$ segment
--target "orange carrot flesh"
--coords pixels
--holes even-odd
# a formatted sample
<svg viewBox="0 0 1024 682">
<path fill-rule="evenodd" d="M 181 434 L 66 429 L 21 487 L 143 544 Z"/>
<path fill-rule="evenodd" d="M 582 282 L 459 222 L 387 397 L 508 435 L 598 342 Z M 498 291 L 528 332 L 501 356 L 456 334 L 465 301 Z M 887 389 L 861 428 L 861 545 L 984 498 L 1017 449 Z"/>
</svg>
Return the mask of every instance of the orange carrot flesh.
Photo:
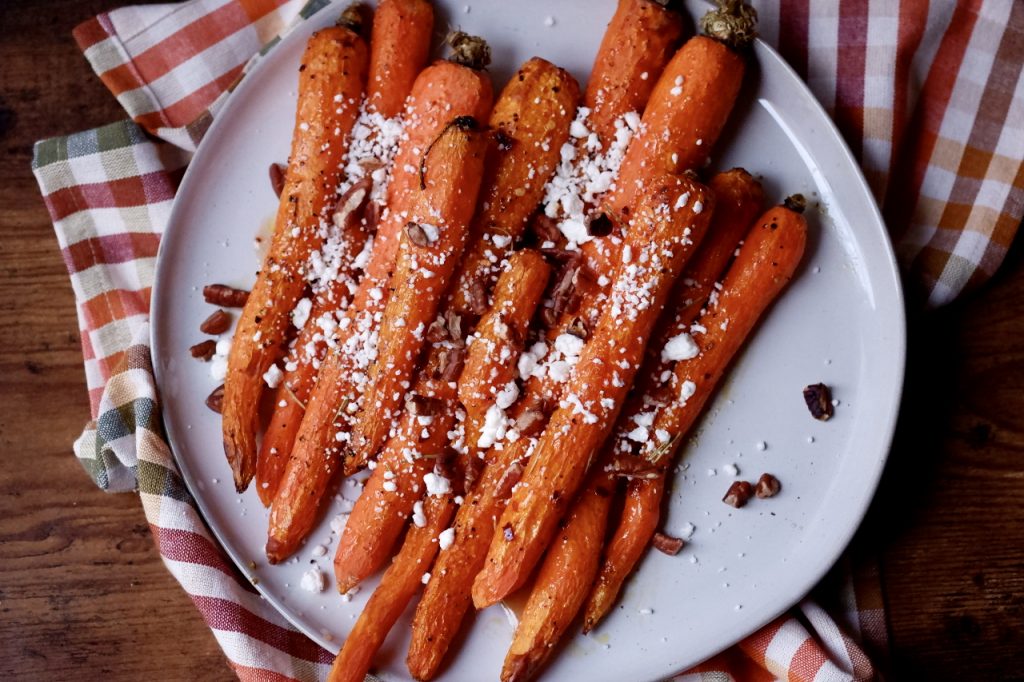
<svg viewBox="0 0 1024 682">
<path fill-rule="evenodd" d="M 434 22 L 433 8 L 429 0 L 380 0 L 374 12 L 371 36 L 369 71 L 367 87 L 367 106 L 387 118 L 393 118 L 402 112 L 406 100 L 418 75 L 426 64 L 429 54 Z"/>
<path fill-rule="evenodd" d="M 270 249 L 239 320 L 229 359 L 223 402 L 223 442 L 237 491 L 245 490 L 255 473 L 257 454 L 258 406 L 264 390 L 264 372 L 284 354 L 291 310 L 306 289 L 305 269 L 311 252 L 323 244 L 319 218 L 334 201 L 335 189 L 340 179 L 340 165 L 348 147 L 348 135 L 354 124 L 365 83 L 368 58 L 366 44 L 356 32 L 339 25 L 319 31 L 309 40 L 299 78 L 299 100 L 290 158 Z"/>
<path fill-rule="evenodd" d="M 272 562 L 279 561 L 293 553 L 315 524 L 321 501 L 340 460 L 340 446 L 349 434 L 358 398 L 361 394 L 377 337 L 376 331 L 390 292 L 387 283 L 395 263 L 404 215 L 411 211 L 419 191 L 419 164 L 422 153 L 441 132 L 450 119 L 444 116 L 486 116 L 491 106 L 491 85 L 486 76 L 466 67 L 440 60 L 424 70 L 414 83 L 405 114 L 407 134 L 396 154 L 387 196 L 387 208 L 379 223 L 369 261 L 352 304 L 339 325 L 339 352 L 330 353 L 322 363 L 317 381 L 311 393 L 276 497 L 271 507 L 267 553 Z"/>
<path fill-rule="evenodd" d="M 338 590 L 343 593 L 350 590 L 385 564 L 406 525 L 415 503 L 423 495 L 425 475 L 430 474 L 445 452 L 449 433 L 454 423 L 454 392 L 447 383 L 430 381 L 418 388 L 416 396 L 430 398 L 433 407 L 428 414 L 418 414 L 415 409 L 405 409 L 396 434 L 389 439 L 353 508 L 340 539 L 334 560 L 334 569 Z"/>
<path fill-rule="evenodd" d="M 439 548 L 438 535 L 448 527 L 456 506 L 449 495 L 428 496 L 423 504 L 424 525 L 411 527 L 398 553 L 365 606 L 334 662 L 328 677 L 329 682 L 363 682 L 370 668 L 374 656 L 416 592 L 420 589 Z"/>
<path fill-rule="evenodd" d="M 389 285 L 391 292 L 380 328 L 376 360 L 371 368 L 369 382 L 353 429 L 351 446 L 355 460 L 369 460 L 381 447 L 398 412 L 403 385 L 407 386 L 425 340 L 425 330 L 433 322 L 468 237 L 468 226 L 474 210 L 483 168 L 485 139 L 473 118 L 457 118 L 426 151 L 419 199 L 410 214 L 401 241 L 398 263 Z"/>
<path fill-rule="evenodd" d="M 600 572 L 596 579 L 591 574 L 592 586 L 590 594 L 585 597 L 583 632 L 586 633 L 593 629 L 614 603 L 626 578 L 642 557 L 649 546 L 660 521 L 661 502 L 665 486 L 663 471 L 654 478 L 630 481 L 620 521 L 605 551 L 606 560 L 600 566 Z"/>
<path fill-rule="evenodd" d="M 470 594 L 473 579 L 482 567 L 495 526 L 514 485 L 519 481 L 524 461 L 529 454 L 530 443 L 523 438 L 498 451 L 484 470 L 480 479 L 458 510 L 453 526 L 455 530 L 454 544 L 438 557 L 432 570 L 432 576 L 416 609 L 412 627 L 412 638 L 407 658 L 407 665 L 411 675 L 418 680 L 429 680 L 436 676 L 472 602 Z"/>
<path fill-rule="evenodd" d="M 487 412 L 496 401 L 496 396 L 509 385 L 514 385 L 518 374 L 516 366 L 530 322 L 548 283 L 550 267 L 538 252 L 531 250 L 520 250 L 507 260 L 507 268 L 499 278 L 494 290 L 492 307 L 481 319 L 468 350 L 464 367 L 458 382 L 458 394 L 466 413 L 464 425 L 466 446 L 472 451 L 480 447 L 489 447 L 492 443 L 480 443 L 481 431 Z"/>
<path fill-rule="evenodd" d="M 581 494 L 563 528 L 556 536 L 540 567 L 528 600 L 520 616 L 513 640 L 505 659 L 501 675 L 502 682 L 524 682 L 535 677 L 553 651 L 555 645 L 575 618 L 587 595 L 599 568 L 599 554 L 592 550 L 603 542 L 608 514 L 615 486 L 613 477 L 601 472 Z"/>
<path fill-rule="evenodd" d="M 756 221 L 728 272 L 717 298 L 691 328 L 704 330 L 693 339 L 700 352 L 695 358 L 676 361 L 668 386 L 669 401 L 656 406 L 651 431 L 667 434 L 661 442 L 647 441 L 636 455 L 632 447 L 619 437 L 614 447 L 616 455 L 613 469 L 634 475 L 622 521 L 610 543 L 607 557 L 586 608 L 585 627 L 592 628 L 611 607 L 624 581 L 642 554 L 644 537 L 652 536 L 657 525 L 665 473 L 682 437 L 692 428 L 734 357 L 770 304 L 776 299 L 795 272 L 805 249 L 807 230 L 806 222 L 799 212 L 780 206 L 769 210 Z"/>
<path fill-rule="evenodd" d="M 559 408 L 553 414 L 534 451 L 520 487 L 516 489 L 498 524 L 484 567 L 473 583 L 473 602 L 479 609 L 495 603 L 523 585 L 556 531 L 557 524 L 574 497 L 598 449 L 609 434 L 644 353 L 646 343 L 671 288 L 707 228 L 714 200 L 708 189 L 686 177 L 652 177 L 652 189 L 638 207 L 627 236 L 620 266 L 607 308 L 580 355 Z"/>
<path fill-rule="evenodd" d="M 593 67 L 584 98 L 585 105 L 592 110 L 589 119 L 590 128 L 605 143 L 615 137 L 615 120 L 624 113 L 633 112 L 642 113 L 661 74 L 678 44 L 683 32 L 683 20 L 678 13 L 650 0 L 619 0 L 617 8 L 606 30 Z"/>
<path fill-rule="evenodd" d="M 355 288 L 358 277 L 354 263 L 359 252 L 368 246 L 369 228 L 363 216 L 372 189 L 368 178 L 349 189 L 341 199 L 332 220 L 339 231 L 337 260 L 338 270 L 330 281 L 314 287 L 311 296 L 311 309 L 285 360 L 283 376 L 274 396 L 274 410 L 261 442 L 255 477 L 259 499 L 268 507 L 275 497 L 299 427 L 309 395 L 328 346 L 329 329 L 336 323 L 335 312 L 349 307 L 350 289 Z"/>
<path fill-rule="evenodd" d="M 623 216 L 644 186 L 644 177 L 661 172 L 678 173 L 684 170 L 703 167 L 733 108 L 745 71 L 745 59 L 732 49 L 708 36 L 693 37 L 675 54 L 657 83 L 643 116 L 643 127 L 630 144 L 620 167 L 615 190 L 606 202 L 605 209 L 613 215 Z"/>
<path fill-rule="evenodd" d="M 580 98 L 579 85 L 567 72 L 536 56 L 524 63 L 499 95 L 490 118 L 490 127 L 493 132 L 480 197 L 480 207 L 473 221 L 471 239 L 461 260 L 449 299 L 449 308 L 463 317 L 473 320 L 483 313 L 481 299 L 494 285 L 500 271 L 500 265 L 525 230 L 528 219 L 542 198 L 545 184 L 554 172 L 560 158 L 560 149 L 569 138 L 569 128 Z"/>
</svg>

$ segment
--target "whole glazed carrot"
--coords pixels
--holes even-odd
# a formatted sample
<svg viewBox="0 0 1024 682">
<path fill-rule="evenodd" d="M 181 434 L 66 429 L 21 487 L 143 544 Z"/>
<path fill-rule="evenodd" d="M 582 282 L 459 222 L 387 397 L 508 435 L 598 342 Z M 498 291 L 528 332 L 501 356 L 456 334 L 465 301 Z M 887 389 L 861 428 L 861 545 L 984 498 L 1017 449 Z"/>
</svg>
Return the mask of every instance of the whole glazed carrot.
<svg viewBox="0 0 1024 682">
<path fill-rule="evenodd" d="M 668 385 L 670 400 L 655 404 L 651 429 L 666 434 L 660 443 L 651 438 L 635 455 L 631 446 L 621 447 L 621 440 L 616 443 L 614 470 L 633 474 L 622 519 L 609 544 L 605 560 L 584 610 L 584 627 L 588 632 L 611 608 L 625 579 L 641 556 L 657 526 L 665 474 L 682 438 L 694 425 L 731 362 L 761 317 L 791 279 L 802 257 L 806 245 L 807 225 L 802 213 L 804 200 L 795 194 L 783 205 L 771 209 L 754 223 L 728 272 L 716 300 L 698 319 L 693 329 L 705 330 L 692 338 L 698 350 L 697 356 L 676 362 Z"/>
<path fill-rule="evenodd" d="M 367 107 L 387 118 L 393 118 L 401 114 L 414 82 L 427 62 L 429 54 L 434 22 L 433 8 L 429 0 L 380 0 L 374 12 L 371 32 L 369 76 L 367 84 Z"/>
<path fill-rule="evenodd" d="M 401 114 L 416 77 L 426 64 L 433 25 L 433 8 L 427 0 L 381 0 L 374 13 L 371 36 L 366 104 L 387 118 L 394 118 Z M 327 345 L 330 331 L 311 324 L 302 328 L 290 354 L 283 377 L 274 397 L 275 408 L 261 442 L 256 471 L 257 492 L 265 506 L 269 506 L 275 497 Z M 346 200 L 342 198 L 333 222 L 341 232 L 339 239 L 338 270 L 332 282 L 314 295 L 309 321 L 317 321 L 348 306 L 351 287 L 357 284 L 364 264 L 360 267 L 357 257 L 368 245 L 366 240 L 377 227 L 374 220 L 360 210 L 347 211 Z M 347 190 L 348 196 L 368 198 L 367 185 L 373 181 L 368 175 Z"/>
<path fill-rule="evenodd" d="M 405 537 L 401 549 L 367 602 L 334 662 L 328 677 L 328 682 L 363 682 L 370 668 L 374 656 L 416 592 L 421 588 L 424 580 L 429 580 L 429 569 L 439 549 L 438 537 L 447 527 L 456 509 L 451 494 L 429 495 L 423 503 L 422 525 L 414 525 Z"/>
<path fill-rule="evenodd" d="M 373 360 L 379 324 L 390 293 L 387 284 L 395 261 L 402 226 L 419 194 L 419 170 L 422 153 L 451 120 L 445 116 L 486 116 L 492 104 L 492 89 L 485 73 L 481 73 L 488 51 L 484 42 L 464 35 L 457 40 L 460 48 L 453 57 L 473 65 L 440 60 L 422 71 L 413 87 L 405 115 L 408 133 L 396 154 L 392 179 L 388 186 L 388 207 L 380 222 L 363 279 L 343 320 L 339 324 L 338 351 L 328 354 L 321 366 L 316 384 L 310 395 L 280 487 L 271 508 L 267 552 L 271 561 L 278 561 L 292 554 L 314 525 L 324 492 L 338 467 L 341 446 L 350 433 L 351 421 L 365 383 L 367 369 Z"/>
<path fill-rule="evenodd" d="M 228 362 L 223 401 L 223 444 L 238 492 L 245 491 L 254 475 L 257 457 L 258 406 L 264 390 L 264 373 L 284 354 L 291 311 L 306 289 L 305 270 L 310 253 L 324 243 L 319 221 L 333 205 L 335 189 L 340 179 L 340 164 L 347 150 L 348 134 L 354 124 L 365 84 L 368 57 L 366 43 L 360 35 L 361 23 L 359 5 L 347 8 L 336 26 L 320 30 L 309 39 L 300 71 L 298 105 L 292 147 L 270 249 L 239 319 Z"/>
<path fill-rule="evenodd" d="M 523 64 L 499 95 L 490 119 L 492 134 L 478 212 L 473 220 L 472 236 L 461 261 L 449 297 L 449 309 L 470 321 L 478 318 L 486 307 L 488 294 L 500 273 L 500 265 L 522 235 L 529 219 L 543 195 L 545 185 L 557 166 L 562 145 L 569 139 L 569 128 L 580 98 L 580 89 L 574 78 L 564 70 L 539 57 L 534 57 Z"/>
<path fill-rule="evenodd" d="M 719 0 L 719 9 L 708 12 L 700 22 L 705 35 L 695 36 L 685 43 L 672 58 L 659 79 L 643 116 L 643 126 L 628 148 L 620 166 L 615 190 L 605 202 L 604 209 L 620 219 L 625 217 L 637 194 L 644 190 L 643 179 L 652 173 L 665 172 L 677 173 L 704 165 L 734 106 L 746 69 L 745 49 L 755 37 L 756 11 L 739 0 Z"/>
<path fill-rule="evenodd" d="M 650 192 L 643 197 L 631 222 L 609 303 L 592 335 L 583 348 L 561 401 L 541 436 L 519 487 L 515 490 L 497 526 L 484 566 L 474 581 L 473 602 L 480 609 L 499 601 L 525 583 L 557 529 L 557 525 L 578 491 L 593 458 L 612 429 L 659 314 L 676 279 L 707 229 L 714 202 L 709 190 L 688 177 L 663 175 L 650 178 Z"/>
<path fill-rule="evenodd" d="M 513 640 L 505 659 L 501 675 L 502 682 L 524 682 L 536 676 L 554 650 L 555 645 L 573 621 L 585 598 L 599 567 L 599 553 L 592 550 L 603 542 L 607 517 L 615 489 L 615 476 L 603 471 L 592 472 L 591 481 L 581 494 L 542 562 L 527 602 L 520 616 Z"/>
</svg>

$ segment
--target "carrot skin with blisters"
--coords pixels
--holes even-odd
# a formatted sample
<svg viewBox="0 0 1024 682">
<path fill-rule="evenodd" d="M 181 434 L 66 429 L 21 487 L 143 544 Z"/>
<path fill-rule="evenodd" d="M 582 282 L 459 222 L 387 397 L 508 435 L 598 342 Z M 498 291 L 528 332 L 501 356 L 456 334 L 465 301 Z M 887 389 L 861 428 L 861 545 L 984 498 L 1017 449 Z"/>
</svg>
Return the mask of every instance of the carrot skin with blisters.
<svg viewBox="0 0 1024 682">
<path fill-rule="evenodd" d="M 374 656 L 416 592 L 421 588 L 423 577 L 428 571 L 439 549 L 438 536 L 448 525 L 457 508 L 450 495 L 438 496 L 428 496 L 424 504 L 425 525 L 410 528 L 395 559 L 385 572 L 379 584 L 366 604 L 333 664 L 328 677 L 328 682 L 362 682 L 369 671 Z"/>
<path fill-rule="evenodd" d="M 499 278 L 495 287 L 491 308 L 478 323 L 472 344 L 468 347 L 466 361 L 458 382 L 458 395 L 466 413 L 464 424 L 466 443 L 471 452 L 479 447 L 480 434 L 487 413 L 499 393 L 507 386 L 514 383 L 518 375 L 516 366 L 530 322 L 548 283 L 551 268 L 538 252 L 529 249 L 516 252 L 507 260 L 507 268 Z"/>
<path fill-rule="evenodd" d="M 651 0 L 619 0 L 616 10 L 605 32 L 586 88 L 584 104 L 592 110 L 587 122 L 591 131 L 596 132 L 604 145 L 615 138 L 615 121 L 623 114 L 629 112 L 643 113 L 657 81 L 680 41 L 683 33 L 683 20 L 679 13 Z"/>
<path fill-rule="evenodd" d="M 291 311 L 306 289 L 305 269 L 310 253 L 321 246 L 323 239 L 319 226 L 322 215 L 333 205 L 336 186 L 340 180 L 340 165 L 348 147 L 348 135 L 354 124 L 365 85 L 368 58 L 366 44 L 357 31 L 342 25 L 321 30 L 311 37 L 300 68 L 298 106 L 291 151 L 270 249 L 239 319 L 228 362 L 223 401 L 223 444 L 238 492 L 247 488 L 255 472 L 257 456 L 258 407 L 265 388 L 263 374 L 284 354 Z"/>
<path fill-rule="evenodd" d="M 473 117 L 461 117 L 454 120 L 423 154 L 419 199 L 410 213 L 402 236 L 397 265 L 389 284 L 391 292 L 380 326 L 376 358 L 370 370 L 369 382 L 352 433 L 351 448 L 355 461 L 367 461 L 379 450 L 401 405 L 400 398 L 410 379 L 425 341 L 425 330 L 434 320 L 467 239 L 469 223 L 475 208 L 483 167 L 486 140 Z"/>
<path fill-rule="evenodd" d="M 606 308 L 592 336 L 588 340 L 569 379 L 565 395 L 540 438 L 520 485 L 514 492 L 495 531 L 484 567 L 473 583 L 473 602 L 480 609 L 502 600 L 526 581 L 557 529 L 557 525 L 578 491 L 595 455 L 611 431 L 642 358 L 651 333 L 672 286 L 708 227 L 714 200 L 708 189 L 687 177 L 663 176 L 650 179 L 650 189 L 637 208 L 623 247 L 622 262 Z"/>
<path fill-rule="evenodd" d="M 449 298 L 449 309 L 468 319 L 475 319 L 481 315 L 480 300 L 493 286 L 500 272 L 500 264 L 523 234 L 529 218 L 542 199 L 545 185 L 558 165 L 561 147 L 569 140 L 569 128 L 580 98 L 579 85 L 569 73 L 540 58 L 534 57 L 523 64 L 499 95 L 490 118 L 491 136 L 477 214 L 474 218 L 470 240 L 459 266 Z"/>
<path fill-rule="evenodd" d="M 599 553 L 593 551 L 593 547 L 600 547 L 604 539 L 606 522 L 615 487 L 615 478 L 599 471 L 576 502 L 564 526 L 556 536 L 540 567 L 526 604 L 520 616 L 513 640 L 505 659 L 501 675 L 502 682 L 522 682 L 533 679 L 547 661 L 557 643 L 575 618 L 587 595 L 599 568 Z"/>
<path fill-rule="evenodd" d="M 642 127 L 631 142 L 621 163 L 615 189 L 605 203 L 605 210 L 620 219 L 626 216 L 638 193 L 643 192 L 645 177 L 662 172 L 676 173 L 703 167 L 733 108 L 744 76 L 746 59 L 731 48 L 707 36 L 695 36 L 682 46 L 669 63 L 658 81 L 642 118 Z"/>
<path fill-rule="evenodd" d="M 424 70 L 414 83 L 404 116 L 407 122 L 413 121 L 396 154 L 387 195 L 387 208 L 378 225 L 369 261 L 353 301 L 339 325 L 338 352 L 329 353 L 321 365 L 317 381 L 311 393 L 277 494 L 271 508 L 267 547 L 268 558 L 273 562 L 283 560 L 293 553 L 313 527 L 325 492 L 339 467 L 341 446 L 350 435 L 351 421 L 361 393 L 361 381 L 368 369 L 371 330 L 378 325 L 390 292 L 387 286 L 396 258 L 404 214 L 408 214 L 418 197 L 420 159 L 422 152 L 441 132 L 450 119 L 444 116 L 486 116 L 491 106 L 492 91 L 488 77 L 474 68 L 439 60 Z M 349 473 L 361 469 L 365 461 L 351 466 Z"/>
<path fill-rule="evenodd" d="M 429 55 L 434 23 L 433 7 L 428 0 L 381 0 L 375 9 L 373 17 L 370 46 L 369 76 L 367 86 L 367 107 L 387 118 L 392 118 L 401 114 L 407 98 L 417 77 L 426 64 Z"/>
<path fill-rule="evenodd" d="M 769 210 L 755 222 L 727 273 L 717 298 L 697 320 L 695 328 L 704 330 L 694 338 L 700 352 L 695 358 L 676 361 L 663 398 L 655 409 L 651 430 L 668 434 L 664 443 L 645 443 L 637 454 L 620 434 L 615 440 L 613 470 L 633 475 L 622 520 L 610 542 L 607 556 L 585 610 L 585 629 L 592 629 L 613 605 L 624 581 L 639 560 L 657 526 L 660 507 L 665 488 L 665 474 L 682 438 L 693 427 L 728 367 L 756 324 L 792 277 L 802 257 L 806 245 L 807 225 L 800 211 L 786 206 L 779 206 Z M 802 198 L 792 206 L 803 207 Z"/>
</svg>

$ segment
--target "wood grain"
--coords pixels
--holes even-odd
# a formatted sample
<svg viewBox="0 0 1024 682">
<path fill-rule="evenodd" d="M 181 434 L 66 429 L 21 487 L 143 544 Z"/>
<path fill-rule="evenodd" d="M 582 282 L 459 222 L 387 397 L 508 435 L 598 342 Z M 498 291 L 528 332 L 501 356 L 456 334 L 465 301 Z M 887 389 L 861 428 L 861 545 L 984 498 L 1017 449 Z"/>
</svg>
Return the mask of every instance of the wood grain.
<svg viewBox="0 0 1024 682">
<path fill-rule="evenodd" d="M 51 226 L 29 167 L 33 140 L 118 120 L 124 113 L 91 72 L 70 37 L 71 27 L 96 13 L 123 4 L 123 0 L 60 0 L 53 2 L 0 2 L 0 65 L 0 312 L 0 446 L 7 461 L 0 474 L 0 679 L 232 679 L 214 639 L 187 598 L 161 564 L 136 496 L 99 493 L 74 459 L 70 445 L 89 416 L 73 298 Z M 878 540 L 892 639 L 892 679 L 963 680 L 1011 680 L 1024 678 L 1024 250 L 1019 241 L 996 281 L 968 301 L 912 321 L 907 391 L 894 452 L 863 533 Z"/>
</svg>

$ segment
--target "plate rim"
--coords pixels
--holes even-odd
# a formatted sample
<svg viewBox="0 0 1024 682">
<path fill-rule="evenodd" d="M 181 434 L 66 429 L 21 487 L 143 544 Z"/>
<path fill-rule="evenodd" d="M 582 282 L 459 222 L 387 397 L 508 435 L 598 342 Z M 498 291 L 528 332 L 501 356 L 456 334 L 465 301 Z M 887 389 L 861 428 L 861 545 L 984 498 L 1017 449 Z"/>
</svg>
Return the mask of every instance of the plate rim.
<svg viewBox="0 0 1024 682">
<path fill-rule="evenodd" d="M 825 131 L 841 156 L 841 160 L 857 181 L 856 191 L 862 194 L 871 210 L 870 221 L 872 228 L 879 228 L 884 257 L 884 291 L 892 296 L 890 302 L 898 318 L 894 323 L 890 348 L 894 380 L 886 422 L 879 431 L 881 448 L 857 500 L 855 513 L 846 515 L 850 520 L 843 533 L 836 534 L 827 551 L 818 553 L 823 558 L 807 572 L 806 587 L 769 617 L 749 625 L 741 625 L 708 656 L 729 648 L 790 609 L 818 584 L 840 558 L 861 526 L 876 493 L 890 454 L 898 420 L 905 380 L 907 339 L 907 319 L 901 275 L 890 233 L 860 166 L 831 116 L 788 62 L 767 42 L 757 37 L 755 50 L 758 59 L 769 58 L 825 125 Z M 233 94 L 256 86 L 258 74 L 277 59 L 283 45 L 303 39 L 322 25 L 332 6 L 341 4 L 341 0 L 331 0 L 312 15 L 293 27 L 267 52 L 261 52 L 245 72 L 245 76 L 222 104 L 187 166 L 175 196 L 159 246 L 155 264 L 149 317 L 150 331 L 150 355 L 159 399 L 166 372 L 158 360 L 162 354 L 164 333 L 160 312 L 168 306 L 161 303 L 172 286 L 162 284 L 162 264 L 166 258 L 168 237 L 177 223 L 181 222 L 182 203 L 178 201 L 197 180 L 196 161 L 205 158 L 204 149 L 211 147 L 207 140 L 215 138 L 222 127 L 229 126 L 234 105 L 240 99 Z M 209 522 L 212 517 L 202 489 L 181 457 L 171 429 L 164 418 L 164 433 L 179 473 L 212 535 L 242 574 L 247 576 L 247 562 L 230 543 L 226 543 L 218 525 Z M 326 651 L 336 653 L 343 640 L 329 640 L 284 607 L 278 597 L 260 582 L 253 586 L 282 618 Z M 671 670 L 649 678 L 652 682 L 667 674 L 674 674 L 701 661 L 685 662 L 668 666 Z M 703 6 L 711 7 L 705 0 L 694 0 Z M 691 1 L 686 13 L 693 15 Z M 163 418 L 163 402 L 160 398 L 159 404 Z"/>
</svg>

